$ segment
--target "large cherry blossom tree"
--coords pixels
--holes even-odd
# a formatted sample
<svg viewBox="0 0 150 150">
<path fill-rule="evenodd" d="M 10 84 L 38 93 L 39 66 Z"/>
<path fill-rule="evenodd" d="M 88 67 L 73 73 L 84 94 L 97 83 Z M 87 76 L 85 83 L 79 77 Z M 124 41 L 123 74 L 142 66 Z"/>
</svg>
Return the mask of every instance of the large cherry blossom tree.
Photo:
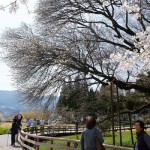
<svg viewBox="0 0 150 150">
<path fill-rule="evenodd" d="M 13 70 L 18 88 L 22 89 L 26 94 L 28 99 L 43 99 L 45 93 L 55 92 L 60 88 L 63 83 L 68 81 L 75 82 L 75 77 L 80 74 L 80 80 L 87 80 L 90 85 L 107 85 L 111 82 L 121 89 L 129 90 L 134 89 L 144 93 L 150 93 L 150 87 L 142 84 L 136 83 L 136 76 L 141 72 L 146 74 L 149 70 L 149 55 L 150 26 L 150 12 L 149 8 L 150 4 L 148 0 L 136 0 L 129 3 L 128 1 L 124 0 L 72 0 L 43 0 L 38 2 L 38 7 L 36 10 L 36 18 L 37 24 L 33 27 L 24 24 L 19 28 L 6 30 L 1 41 L 1 45 L 5 50 L 7 61 L 9 65 Z"/>
</svg>

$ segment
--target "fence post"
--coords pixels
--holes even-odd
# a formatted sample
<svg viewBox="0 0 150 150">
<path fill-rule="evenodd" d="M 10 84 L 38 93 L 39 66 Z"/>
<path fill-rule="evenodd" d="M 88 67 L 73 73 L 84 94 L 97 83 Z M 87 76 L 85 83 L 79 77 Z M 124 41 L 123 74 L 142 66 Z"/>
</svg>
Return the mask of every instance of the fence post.
<svg viewBox="0 0 150 150">
<path fill-rule="evenodd" d="M 79 143 L 74 143 L 74 148 L 77 148 L 78 144 Z"/>
<path fill-rule="evenodd" d="M 21 139 L 21 137 L 25 137 L 20 131 L 20 140 L 24 145 L 24 140 Z M 22 149 L 24 148 L 23 145 L 21 145 Z"/>
<path fill-rule="evenodd" d="M 65 132 L 66 134 L 66 129 L 67 127 L 65 125 Z"/>
<path fill-rule="evenodd" d="M 53 140 L 51 140 L 51 145 L 53 145 Z M 52 150 L 53 150 L 53 146 L 49 149 Z"/>
<path fill-rule="evenodd" d="M 39 145 L 36 145 L 36 150 L 39 150 Z M 39 138 L 37 138 L 37 142 L 39 142 Z"/>
<path fill-rule="evenodd" d="M 34 149 L 36 149 L 36 144 L 34 144 Z M 35 143 L 37 140 L 35 137 L 34 139 Z"/>
<path fill-rule="evenodd" d="M 70 147 L 70 142 L 67 141 L 67 148 Z"/>
<path fill-rule="evenodd" d="M 70 134 L 72 130 L 72 126 L 70 126 Z"/>
</svg>

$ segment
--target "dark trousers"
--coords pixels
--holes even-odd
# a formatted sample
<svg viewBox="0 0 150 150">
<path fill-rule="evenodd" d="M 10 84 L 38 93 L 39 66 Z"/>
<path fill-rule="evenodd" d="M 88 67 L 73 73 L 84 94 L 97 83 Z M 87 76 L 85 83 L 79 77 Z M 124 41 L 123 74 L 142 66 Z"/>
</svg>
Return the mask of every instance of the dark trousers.
<svg viewBox="0 0 150 150">
<path fill-rule="evenodd" d="M 42 134 L 44 134 L 44 125 L 41 125 L 40 129 Z"/>
<path fill-rule="evenodd" d="M 11 136 L 11 145 L 15 144 L 15 135 L 17 134 L 12 133 Z"/>
<path fill-rule="evenodd" d="M 27 130 L 25 130 L 29 133 L 30 126 L 27 126 Z"/>
<path fill-rule="evenodd" d="M 33 128 L 33 132 L 34 130 L 37 135 L 37 127 L 31 127 Z"/>
</svg>

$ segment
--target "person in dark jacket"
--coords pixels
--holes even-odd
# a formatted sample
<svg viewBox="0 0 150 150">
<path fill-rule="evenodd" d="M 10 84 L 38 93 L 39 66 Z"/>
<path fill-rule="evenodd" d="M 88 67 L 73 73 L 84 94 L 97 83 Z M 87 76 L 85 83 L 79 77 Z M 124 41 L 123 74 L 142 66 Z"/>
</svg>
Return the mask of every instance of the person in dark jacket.
<svg viewBox="0 0 150 150">
<path fill-rule="evenodd" d="M 22 125 L 21 120 L 22 122 L 23 116 L 20 114 L 16 115 L 14 118 L 16 119 L 17 123 L 19 126 L 20 128 Z M 18 140 L 18 135 L 20 131 L 21 130 L 18 130 L 18 134 L 17 132 L 15 139 L 17 140 L 15 141 L 19 143 Z"/>
<path fill-rule="evenodd" d="M 23 116 L 20 114 L 19 114 L 14 117 L 19 125 L 20 126 L 22 126 L 21 120 L 22 122 Z"/>
<path fill-rule="evenodd" d="M 15 117 L 13 120 L 12 126 L 10 130 L 11 130 L 11 145 L 14 146 L 15 146 L 15 135 L 18 134 L 18 130 L 22 130 L 21 129 L 18 123 L 17 124 L 17 120 Z"/>
<path fill-rule="evenodd" d="M 137 120 L 134 125 L 135 127 L 137 138 L 134 148 L 134 150 L 150 150 L 150 137 L 144 130 L 144 122 L 139 120 Z"/>
</svg>

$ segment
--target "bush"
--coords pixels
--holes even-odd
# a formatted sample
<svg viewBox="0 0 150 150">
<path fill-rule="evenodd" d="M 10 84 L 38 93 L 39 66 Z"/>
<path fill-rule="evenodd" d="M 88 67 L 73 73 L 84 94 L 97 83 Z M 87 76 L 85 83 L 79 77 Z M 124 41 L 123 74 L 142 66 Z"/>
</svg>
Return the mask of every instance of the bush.
<svg viewBox="0 0 150 150">
<path fill-rule="evenodd" d="M 99 124 L 98 123 L 98 127 L 102 130 L 100 131 L 104 132 L 108 131 L 111 127 L 111 122 L 109 121 L 105 121 Z"/>
</svg>

